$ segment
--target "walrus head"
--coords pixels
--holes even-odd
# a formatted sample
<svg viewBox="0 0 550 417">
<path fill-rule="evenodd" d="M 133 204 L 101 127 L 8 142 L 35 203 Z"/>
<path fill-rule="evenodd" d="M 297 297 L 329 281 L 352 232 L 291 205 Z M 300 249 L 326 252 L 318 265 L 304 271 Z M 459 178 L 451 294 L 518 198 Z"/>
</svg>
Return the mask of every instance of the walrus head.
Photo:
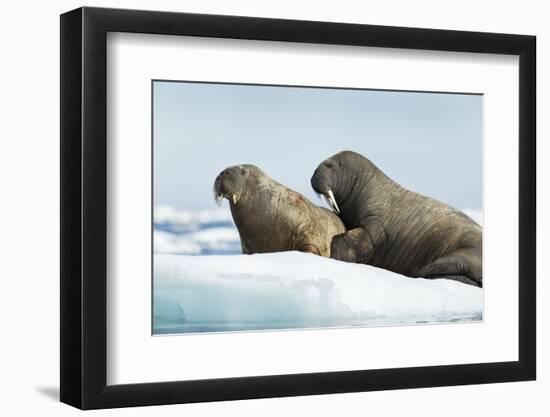
<svg viewBox="0 0 550 417">
<path fill-rule="evenodd" d="M 357 176 L 356 168 L 359 160 L 366 159 L 361 155 L 351 151 L 342 151 L 323 161 L 316 169 L 311 179 L 312 188 L 316 192 L 318 196 L 322 195 L 335 213 L 340 215 L 340 209 L 338 203 L 342 204 L 347 198 L 353 188 L 354 180 Z"/>
<path fill-rule="evenodd" d="M 220 205 L 224 197 L 225 198 L 235 205 L 242 199 L 245 194 L 247 187 L 247 183 L 251 174 L 252 174 L 259 169 L 253 165 L 236 165 L 225 169 L 216 177 L 214 184 L 214 197 L 217 204 Z"/>
</svg>

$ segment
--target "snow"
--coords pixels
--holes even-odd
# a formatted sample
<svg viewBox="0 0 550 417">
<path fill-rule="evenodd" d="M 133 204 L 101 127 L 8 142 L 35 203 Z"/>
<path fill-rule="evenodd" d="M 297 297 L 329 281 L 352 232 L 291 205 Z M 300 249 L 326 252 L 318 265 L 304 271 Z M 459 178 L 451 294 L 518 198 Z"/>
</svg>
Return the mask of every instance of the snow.
<svg viewBox="0 0 550 417">
<path fill-rule="evenodd" d="M 214 331 L 319 327 L 384 325 L 482 320 L 483 289 L 449 280 L 413 279 L 371 266 L 347 263 L 298 252 L 280 252 L 271 254 L 197 256 L 155 254 L 154 259 L 154 333 L 176 333 Z"/>
</svg>

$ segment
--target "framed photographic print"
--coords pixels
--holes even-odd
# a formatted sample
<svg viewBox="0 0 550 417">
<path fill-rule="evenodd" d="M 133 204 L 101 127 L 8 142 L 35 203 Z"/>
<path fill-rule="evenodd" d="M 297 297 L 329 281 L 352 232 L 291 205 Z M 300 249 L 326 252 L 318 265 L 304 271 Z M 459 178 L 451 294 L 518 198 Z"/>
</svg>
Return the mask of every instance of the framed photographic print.
<svg viewBox="0 0 550 417">
<path fill-rule="evenodd" d="M 83 8 L 61 15 L 61 401 L 85 409 L 531 380 L 536 376 L 535 257 L 535 37 L 529 36 L 228 16 L 93 8 Z"/>
</svg>

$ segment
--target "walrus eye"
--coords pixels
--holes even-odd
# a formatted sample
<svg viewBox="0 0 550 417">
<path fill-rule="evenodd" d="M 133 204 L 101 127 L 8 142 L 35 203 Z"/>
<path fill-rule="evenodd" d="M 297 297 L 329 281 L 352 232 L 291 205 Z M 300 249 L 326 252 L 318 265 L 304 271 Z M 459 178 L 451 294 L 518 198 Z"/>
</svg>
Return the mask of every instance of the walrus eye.
<svg viewBox="0 0 550 417">
<path fill-rule="evenodd" d="M 331 162 L 327 162 L 326 165 L 327 168 L 331 169 L 333 167 L 333 163 Z"/>
<path fill-rule="evenodd" d="M 248 173 L 247 169 L 243 168 L 241 168 L 241 173 L 242 175 L 246 175 Z"/>
</svg>

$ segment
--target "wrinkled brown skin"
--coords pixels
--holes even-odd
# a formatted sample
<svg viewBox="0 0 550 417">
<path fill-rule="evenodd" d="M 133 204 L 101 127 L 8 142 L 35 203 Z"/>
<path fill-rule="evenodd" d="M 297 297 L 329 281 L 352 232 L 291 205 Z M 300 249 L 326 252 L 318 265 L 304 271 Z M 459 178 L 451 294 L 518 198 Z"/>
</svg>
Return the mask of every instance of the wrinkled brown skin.
<svg viewBox="0 0 550 417">
<path fill-rule="evenodd" d="M 227 168 L 219 174 L 214 183 L 214 194 L 228 199 L 232 215 L 240 236 L 243 254 L 249 254 L 297 250 L 330 258 L 330 246 L 332 237 L 345 231 L 345 227 L 339 217 L 329 210 L 315 205 L 300 194 L 286 187 L 272 179 L 254 165 L 239 165 Z"/>
<path fill-rule="evenodd" d="M 442 202 L 405 189 L 388 177 L 368 159 L 354 152 L 343 151 L 327 159 L 318 166 L 311 180 L 312 186 L 317 193 L 327 195 L 328 189 L 332 190 L 347 232 L 334 237 L 331 246 L 331 257 L 344 261 L 367 264 L 390 270 L 410 277 L 447 278 L 482 287 L 482 228 L 472 219 L 460 211 Z"/>
</svg>

